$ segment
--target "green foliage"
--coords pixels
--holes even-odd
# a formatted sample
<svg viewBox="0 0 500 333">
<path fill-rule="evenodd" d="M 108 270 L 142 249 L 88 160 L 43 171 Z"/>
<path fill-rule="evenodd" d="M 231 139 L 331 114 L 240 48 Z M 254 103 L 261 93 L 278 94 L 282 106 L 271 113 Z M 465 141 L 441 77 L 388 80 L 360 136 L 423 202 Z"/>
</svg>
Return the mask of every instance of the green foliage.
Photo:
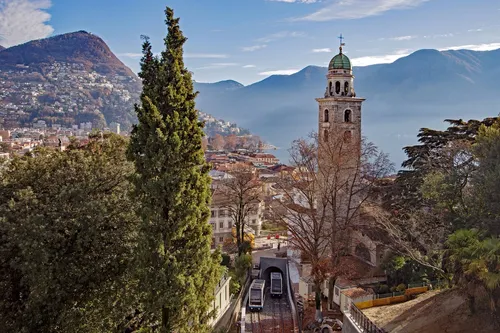
<svg viewBox="0 0 500 333">
<path fill-rule="evenodd" d="M 242 284 L 244 283 L 248 274 L 249 269 L 252 267 L 252 256 L 248 254 L 241 254 L 240 256 L 236 257 L 235 262 L 235 270 L 238 281 Z"/>
<path fill-rule="evenodd" d="M 222 254 L 222 260 L 221 265 L 224 266 L 228 267 L 229 269 L 231 262 L 231 257 L 227 254 Z"/>
<path fill-rule="evenodd" d="M 395 290 L 398 292 L 402 292 L 406 290 L 406 284 L 402 283 L 398 285 L 397 285 Z"/>
<path fill-rule="evenodd" d="M 389 286 L 385 284 L 382 284 L 380 285 L 376 288 L 377 292 L 377 293 L 382 294 L 389 293 L 390 291 L 390 290 Z"/>
<path fill-rule="evenodd" d="M 382 264 L 382 268 L 386 271 L 389 284 L 395 286 L 401 284 L 418 283 L 424 280 L 433 280 L 438 278 L 437 274 L 433 269 L 424 266 L 409 258 L 398 255 L 391 256 Z"/>
<path fill-rule="evenodd" d="M 135 204 L 129 197 L 130 186 L 128 179 L 133 171 L 133 165 L 125 160 L 126 142 L 124 138 L 109 134 L 100 139 L 92 139 L 88 145 L 80 149 L 71 149 L 64 152 L 43 148 L 36 149 L 31 156 L 16 157 L 1 171 L 0 195 L 0 324 L 3 332 L 111 332 L 121 325 L 125 316 L 130 310 L 126 294 L 130 284 L 129 271 L 135 250 L 138 220 L 134 212 Z"/>
<path fill-rule="evenodd" d="M 500 239 L 498 236 L 485 238 L 478 230 L 472 229 L 461 229 L 450 235 L 446 243 L 449 254 L 449 261 L 448 265 L 455 275 L 458 283 L 462 288 L 466 289 L 470 288 L 471 283 L 481 285 L 488 293 L 491 300 L 490 304 L 492 312 L 496 312 L 496 305 L 499 299 L 500 287 Z"/>
<path fill-rule="evenodd" d="M 229 274 L 231 278 L 230 285 L 230 293 L 233 294 L 237 294 L 241 289 L 241 285 L 239 281 L 239 277 L 237 275 L 235 270 L 233 269 L 234 270 L 229 270 Z"/>
<path fill-rule="evenodd" d="M 191 74 L 183 65 L 183 45 L 186 40 L 179 27 L 179 19 L 174 17 L 173 9 L 167 8 L 165 12 L 168 31 L 165 41 L 165 49 L 159 58 L 155 57 L 148 39 L 144 41 L 140 76 L 143 81 L 142 105 L 136 107 L 139 123 L 133 130 L 128 155 L 135 163 L 137 174 L 134 180 L 136 197 L 141 203 L 140 215 L 143 221 L 140 232 L 140 246 L 138 250 L 139 286 L 140 295 L 146 314 L 145 322 L 153 324 L 160 323 L 159 332 L 205 332 L 209 329 L 207 325 L 215 287 L 220 277 L 220 253 L 210 254 L 211 231 L 208 221 L 209 216 L 210 186 L 209 168 L 205 161 L 201 143 L 203 134 L 202 127 L 195 109 L 195 95 Z"/>
</svg>

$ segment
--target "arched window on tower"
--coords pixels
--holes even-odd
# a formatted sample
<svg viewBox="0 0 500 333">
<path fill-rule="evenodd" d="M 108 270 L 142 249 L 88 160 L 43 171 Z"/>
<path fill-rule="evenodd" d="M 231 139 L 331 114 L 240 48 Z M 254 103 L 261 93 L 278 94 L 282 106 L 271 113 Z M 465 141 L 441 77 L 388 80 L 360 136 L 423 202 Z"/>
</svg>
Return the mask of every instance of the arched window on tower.
<svg viewBox="0 0 500 333">
<path fill-rule="evenodd" d="M 344 122 L 350 123 L 352 120 L 351 114 L 352 114 L 351 110 L 345 110 L 344 115 Z"/>
<path fill-rule="evenodd" d="M 333 85 L 331 81 L 329 83 L 329 96 L 331 96 L 333 92 L 332 89 L 332 87 Z"/>
<path fill-rule="evenodd" d="M 340 94 L 341 87 L 341 83 L 338 81 L 336 81 L 335 86 L 335 90 L 336 94 Z"/>
<path fill-rule="evenodd" d="M 323 140 L 324 142 L 328 142 L 329 141 L 328 130 L 324 130 L 323 135 Z"/>
<path fill-rule="evenodd" d="M 344 138 L 343 138 L 345 143 L 350 143 L 352 139 L 352 135 L 351 131 L 348 130 L 344 132 Z"/>
<path fill-rule="evenodd" d="M 347 97 L 349 90 L 349 84 L 350 83 L 346 82 L 344 84 L 344 92 Z"/>
<path fill-rule="evenodd" d="M 327 110 L 324 110 L 324 122 L 329 122 L 329 110 L 325 109 Z"/>
</svg>

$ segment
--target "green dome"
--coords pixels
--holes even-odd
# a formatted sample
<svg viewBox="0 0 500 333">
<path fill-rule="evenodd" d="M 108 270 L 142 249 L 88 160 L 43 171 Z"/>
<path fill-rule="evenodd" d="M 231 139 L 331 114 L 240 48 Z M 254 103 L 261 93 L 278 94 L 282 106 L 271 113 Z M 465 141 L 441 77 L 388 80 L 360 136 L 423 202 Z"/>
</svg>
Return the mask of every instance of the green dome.
<svg viewBox="0 0 500 333">
<path fill-rule="evenodd" d="M 342 53 L 341 49 L 340 53 L 333 57 L 329 64 L 329 70 L 338 69 L 352 70 L 352 68 L 351 63 L 349 59 L 346 55 Z"/>
</svg>

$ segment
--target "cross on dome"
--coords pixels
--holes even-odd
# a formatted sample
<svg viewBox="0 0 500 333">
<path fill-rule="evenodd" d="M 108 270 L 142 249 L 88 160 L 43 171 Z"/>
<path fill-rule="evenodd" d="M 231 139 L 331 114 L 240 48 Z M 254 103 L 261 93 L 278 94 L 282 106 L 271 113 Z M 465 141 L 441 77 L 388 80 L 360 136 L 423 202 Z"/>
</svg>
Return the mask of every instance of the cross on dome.
<svg viewBox="0 0 500 333">
<path fill-rule="evenodd" d="M 341 54 L 342 52 L 342 47 L 345 46 L 345 43 L 343 42 L 345 38 L 343 37 L 342 32 L 339 37 L 336 38 L 339 38 L 340 42 L 340 46 L 339 48 Z"/>
</svg>

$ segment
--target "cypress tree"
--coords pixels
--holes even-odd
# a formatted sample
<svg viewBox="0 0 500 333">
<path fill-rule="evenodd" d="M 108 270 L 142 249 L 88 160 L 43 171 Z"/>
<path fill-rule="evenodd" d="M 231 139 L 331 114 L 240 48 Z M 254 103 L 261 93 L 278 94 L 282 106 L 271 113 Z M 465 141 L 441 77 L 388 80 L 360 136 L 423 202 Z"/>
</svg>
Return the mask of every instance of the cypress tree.
<svg viewBox="0 0 500 333">
<path fill-rule="evenodd" d="M 212 230 L 208 222 L 209 215 L 210 187 L 209 169 L 202 149 L 203 123 L 198 121 L 192 78 L 183 61 L 183 46 L 186 40 L 179 27 L 179 19 L 174 17 L 173 10 L 167 7 L 165 12 L 168 34 L 164 40 L 165 49 L 158 58 L 153 55 L 150 42 L 145 37 L 140 77 L 144 80 L 141 104 L 136 106 L 139 123 L 133 128 L 128 155 L 136 164 L 135 190 L 141 205 L 142 224 L 138 254 L 139 288 L 147 320 L 154 327 L 160 322 L 160 332 L 204 332 L 208 330 L 207 322 L 215 288 L 220 275 L 220 255 L 210 253 L 211 235 Z"/>
</svg>

